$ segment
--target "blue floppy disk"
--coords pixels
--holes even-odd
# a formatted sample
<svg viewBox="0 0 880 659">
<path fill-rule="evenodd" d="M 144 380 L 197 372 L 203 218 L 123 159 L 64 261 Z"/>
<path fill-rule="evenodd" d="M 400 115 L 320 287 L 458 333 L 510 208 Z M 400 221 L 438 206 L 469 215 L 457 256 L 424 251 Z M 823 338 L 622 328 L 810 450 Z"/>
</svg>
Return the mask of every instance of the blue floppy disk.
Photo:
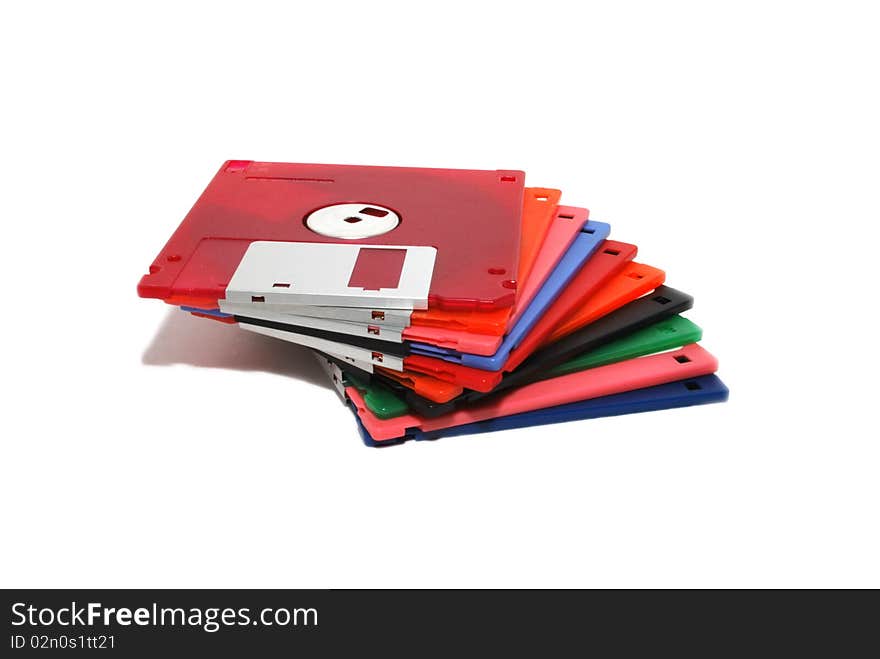
<svg viewBox="0 0 880 659">
<path fill-rule="evenodd" d="M 181 306 L 180 309 L 185 312 L 196 313 L 215 317 L 220 318 L 232 318 L 232 315 L 221 312 L 219 309 L 204 309 L 193 307 L 185 306 Z"/>
</svg>

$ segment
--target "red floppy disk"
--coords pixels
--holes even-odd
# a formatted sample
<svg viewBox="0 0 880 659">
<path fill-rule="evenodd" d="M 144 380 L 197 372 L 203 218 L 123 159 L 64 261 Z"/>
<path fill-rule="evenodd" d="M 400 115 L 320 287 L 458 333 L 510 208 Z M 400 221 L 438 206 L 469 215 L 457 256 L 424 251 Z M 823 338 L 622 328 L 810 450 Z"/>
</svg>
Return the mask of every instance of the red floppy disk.
<svg viewBox="0 0 880 659">
<path fill-rule="evenodd" d="M 521 234 L 516 306 L 490 310 L 466 310 L 434 309 L 414 311 L 395 310 L 400 318 L 405 312 L 407 321 L 400 324 L 410 335 L 405 339 L 441 345 L 466 352 L 477 352 L 481 349 L 489 351 L 481 354 L 492 354 L 497 348 L 518 309 L 527 306 L 530 300 L 530 275 L 535 267 L 539 267 L 539 254 L 548 249 L 548 242 L 552 241 L 563 251 L 573 238 L 561 235 L 560 229 L 575 219 L 575 215 L 557 211 L 561 192 L 555 189 L 529 187 L 524 189 L 521 223 Z M 371 313 L 373 324 L 377 315 L 383 320 L 392 309 L 360 310 L 348 308 L 335 309 L 329 312 L 326 306 L 290 308 L 291 314 L 332 319 L 359 324 L 370 324 L 361 313 Z M 233 322 L 226 316 L 212 315 L 197 311 L 190 311 L 193 315 L 221 322 Z M 356 275 L 352 281 L 359 281 Z"/>
<path fill-rule="evenodd" d="M 444 403 L 449 401 L 460 395 L 464 391 L 461 386 L 441 381 L 426 375 L 410 371 L 400 372 L 389 370 L 382 371 L 387 377 L 411 389 L 417 394 L 435 402 Z"/>
<path fill-rule="evenodd" d="M 336 252 L 309 249 L 309 244 L 343 244 L 355 250 L 352 269 L 338 278 L 350 287 L 393 288 L 401 277 L 414 275 L 402 265 L 408 255 L 390 247 L 436 249 L 436 259 L 418 274 L 427 287 L 427 305 L 449 309 L 500 309 L 515 303 L 520 244 L 524 172 L 352 166 L 226 161 L 140 281 L 138 291 L 141 296 L 162 299 L 172 304 L 209 309 L 216 308 L 253 242 L 270 249 L 274 243 L 285 248 L 277 260 L 321 267 L 318 285 L 326 284 L 326 269 L 334 266 L 323 255 L 338 259 Z M 281 281 L 277 294 L 294 293 L 299 282 Z M 292 244 L 305 245 L 303 258 L 290 258 Z"/>
<path fill-rule="evenodd" d="M 629 263 L 622 272 L 588 299 L 586 303 L 571 311 L 553 327 L 552 331 L 544 335 L 540 345 L 548 345 L 610 313 L 621 306 L 642 296 L 665 283 L 665 271 L 638 262 Z"/>
<path fill-rule="evenodd" d="M 454 363 L 437 358 L 420 355 L 410 355 L 404 358 L 404 374 L 417 373 L 446 383 L 481 392 L 490 392 L 500 383 L 503 376 L 503 371 L 487 371 Z M 391 369 L 376 366 L 377 371 L 387 376 Z M 430 392 L 426 397 L 435 402 L 444 402 Z M 405 381 L 397 380 L 408 388 L 415 389 Z M 425 390 L 430 391 L 423 380 L 422 385 Z"/>
</svg>

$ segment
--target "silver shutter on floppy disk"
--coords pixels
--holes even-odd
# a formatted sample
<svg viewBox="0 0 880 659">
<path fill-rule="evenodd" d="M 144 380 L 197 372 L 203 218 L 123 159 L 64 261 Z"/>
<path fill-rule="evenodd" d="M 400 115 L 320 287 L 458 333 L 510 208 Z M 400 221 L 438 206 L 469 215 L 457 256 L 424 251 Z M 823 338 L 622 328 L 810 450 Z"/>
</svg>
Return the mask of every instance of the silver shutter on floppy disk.
<svg viewBox="0 0 880 659">
<path fill-rule="evenodd" d="M 250 244 L 226 289 L 226 303 L 259 303 L 345 307 L 372 307 L 409 310 L 426 308 L 437 250 L 428 246 L 399 246 L 322 243 L 257 241 Z"/>
<path fill-rule="evenodd" d="M 324 352 L 332 354 L 353 363 L 360 362 L 388 368 L 397 371 L 404 371 L 403 357 L 384 352 L 361 347 L 288 331 L 248 324 L 240 323 L 239 327 L 245 330 L 276 338 Z"/>
<path fill-rule="evenodd" d="M 344 403 L 346 401 L 345 392 L 345 381 L 343 372 L 339 367 L 325 356 L 314 350 L 313 355 L 326 373 L 331 381 L 337 393 Z"/>
<path fill-rule="evenodd" d="M 254 310 L 338 321 L 363 325 L 376 325 L 402 330 L 411 325 L 412 309 L 398 309 L 359 307 L 347 307 L 281 304 L 276 304 L 264 302 L 258 303 L 232 303 L 225 300 L 220 300 L 220 311 L 234 315 L 250 316 Z"/>
<path fill-rule="evenodd" d="M 348 335 L 399 343 L 403 343 L 402 329 L 376 324 L 363 324 L 316 317 L 302 316 L 265 309 L 259 304 L 239 304 L 223 302 L 221 306 L 221 311 L 232 315 L 276 322 L 288 325 L 306 327 Z"/>
</svg>

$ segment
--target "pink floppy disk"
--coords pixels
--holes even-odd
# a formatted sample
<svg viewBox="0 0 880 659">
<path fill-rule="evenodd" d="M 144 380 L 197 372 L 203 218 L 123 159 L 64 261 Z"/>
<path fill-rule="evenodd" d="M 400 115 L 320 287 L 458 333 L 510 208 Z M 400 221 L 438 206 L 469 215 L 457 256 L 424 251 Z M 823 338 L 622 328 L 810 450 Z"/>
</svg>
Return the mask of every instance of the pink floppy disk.
<svg viewBox="0 0 880 659">
<path fill-rule="evenodd" d="M 587 209 L 564 206 L 559 206 L 545 237 L 528 278 L 522 287 L 508 326 L 512 327 L 527 308 L 548 277 L 574 241 L 589 216 Z M 503 336 L 486 335 L 455 329 L 416 325 L 412 325 L 404 329 L 402 336 L 405 340 L 431 344 L 456 351 L 480 355 L 493 355 L 499 349 Z"/>
<path fill-rule="evenodd" d="M 585 400 L 620 393 L 714 373 L 718 365 L 717 359 L 699 345 L 691 344 L 679 350 L 632 359 L 529 384 L 499 395 L 486 402 L 430 419 L 410 414 L 382 420 L 375 416 L 366 406 L 361 394 L 353 387 L 346 387 L 346 394 L 356 407 L 359 418 L 375 441 L 386 441 L 403 437 L 409 429 L 416 428 L 426 432 Z"/>
</svg>

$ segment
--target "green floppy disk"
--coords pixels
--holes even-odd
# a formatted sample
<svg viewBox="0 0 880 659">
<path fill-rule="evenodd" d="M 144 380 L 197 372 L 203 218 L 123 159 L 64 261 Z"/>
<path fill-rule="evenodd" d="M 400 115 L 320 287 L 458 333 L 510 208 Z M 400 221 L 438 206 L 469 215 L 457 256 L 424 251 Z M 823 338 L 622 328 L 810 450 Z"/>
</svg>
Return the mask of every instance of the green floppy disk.
<svg viewBox="0 0 880 659">
<path fill-rule="evenodd" d="M 702 329 L 691 321 L 681 316 L 674 316 L 632 333 L 596 349 L 582 354 L 548 371 L 546 379 L 584 370 L 681 347 L 688 344 L 698 342 L 702 337 Z"/>
<path fill-rule="evenodd" d="M 409 412 L 409 408 L 405 401 L 400 398 L 388 388 L 380 383 L 374 383 L 351 373 L 345 373 L 344 380 L 346 385 L 354 387 L 361 393 L 368 408 L 379 418 L 386 419 L 397 417 Z"/>
</svg>

